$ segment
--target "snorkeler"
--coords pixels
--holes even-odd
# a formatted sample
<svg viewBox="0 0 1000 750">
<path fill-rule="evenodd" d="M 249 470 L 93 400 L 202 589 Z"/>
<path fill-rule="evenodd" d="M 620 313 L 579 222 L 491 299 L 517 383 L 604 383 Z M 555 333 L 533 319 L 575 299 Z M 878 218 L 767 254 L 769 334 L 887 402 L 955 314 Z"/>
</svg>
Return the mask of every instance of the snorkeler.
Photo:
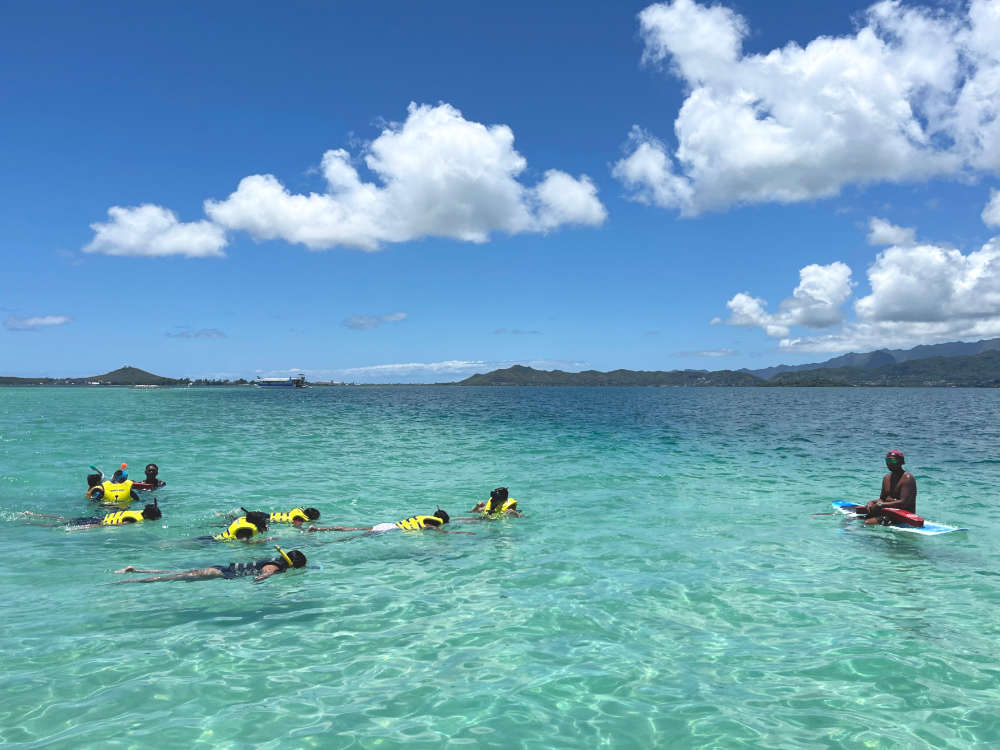
<svg viewBox="0 0 1000 750">
<path fill-rule="evenodd" d="M 320 516 L 320 511 L 315 508 L 305 508 L 297 507 L 285 512 L 273 512 L 269 514 L 268 523 L 290 524 L 298 528 L 306 521 L 311 521 L 318 520 Z M 232 521 L 238 517 L 232 514 L 217 513 L 216 515 L 224 517 Z"/>
<path fill-rule="evenodd" d="M 311 526 L 307 530 L 311 532 L 322 531 L 365 531 L 365 534 L 338 541 L 344 541 L 362 536 L 367 536 L 385 533 L 399 530 L 403 531 L 434 530 L 442 533 L 463 534 L 473 534 L 476 532 L 450 531 L 440 528 L 450 521 L 450 515 L 439 507 L 433 515 L 418 515 L 393 523 L 382 523 L 371 526 L 352 527 L 342 526 L 321 527 Z"/>
<path fill-rule="evenodd" d="M 195 539 L 206 541 L 212 540 L 217 541 L 244 541 L 250 543 L 258 543 L 269 539 L 260 539 L 255 540 L 252 538 L 267 531 L 270 514 L 258 511 L 248 511 L 241 507 L 245 515 L 238 517 L 222 532 L 213 536 L 202 536 Z"/>
<path fill-rule="evenodd" d="M 491 491 L 489 501 L 479 501 L 469 512 L 480 513 L 479 518 L 464 518 L 455 520 L 468 520 L 477 521 L 496 520 L 506 516 L 523 517 L 523 513 L 517 510 L 517 500 L 509 497 L 508 487 L 500 487 Z"/>
<path fill-rule="evenodd" d="M 228 580 L 239 577 L 254 576 L 254 582 L 260 582 L 276 574 L 282 573 L 291 568 L 301 568 L 306 566 L 306 557 L 300 550 L 292 550 L 287 553 L 276 545 L 274 546 L 281 556 L 273 559 L 263 559 L 248 563 L 230 563 L 226 565 L 217 565 L 180 571 L 149 569 L 139 569 L 131 565 L 115 571 L 115 573 L 164 573 L 169 574 L 154 577 L 116 581 L 115 584 L 157 582 L 179 580 L 205 580 L 215 578 L 223 578 Z"/>
<path fill-rule="evenodd" d="M 85 496 L 89 499 L 107 504 L 127 504 L 134 500 L 140 500 L 133 487 L 133 482 L 128 479 L 127 464 L 122 462 L 120 469 L 115 471 L 110 480 L 103 480 L 103 473 L 91 474 L 87 476 L 88 486 Z"/>
<path fill-rule="evenodd" d="M 158 464 L 150 462 L 145 468 L 145 478 L 143 482 L 137 483 L 140 489 L 156 489 L 165 486 L 166 482 L 158 478 Z"/>
<path fill-rule="evenodd" d="M 35 517 L 51 518 L 66 522 L 67 529 L 79 530 L 95 528 L 106 526 L 117 526 L 137 523 L 148 520 L 158 520 L 163 516 L 158 506 L 158 501 L 154 498 L 153 503 L 146 505 L 142 511 L 121 510 L 109 513 L 102 517 L 98 516 L 73 518 L 57 515 L 36 513 L 29 511 L 23 511 L 24 515 Z"/>
</svg>

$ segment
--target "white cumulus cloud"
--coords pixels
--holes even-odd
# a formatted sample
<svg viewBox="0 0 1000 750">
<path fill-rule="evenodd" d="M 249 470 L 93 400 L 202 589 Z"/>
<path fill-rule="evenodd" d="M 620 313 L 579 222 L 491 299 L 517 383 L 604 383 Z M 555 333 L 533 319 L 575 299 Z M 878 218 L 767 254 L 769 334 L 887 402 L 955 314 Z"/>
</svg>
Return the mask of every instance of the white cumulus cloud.
<svg viewBox="0 0 1000 750">
<path fill-rule="evenodd" d="M 109 222 L 90 224 L 95 233 L 94 239 L 83 248 L 85 252 L 121 256 L 145 256 L 149 257 L 179 255 L 190 257 L 224 257 L 223 249 L 227 244 L 223 228 L 208 221 L 181 223 L 173 211 L 151 204 L 144 204 L 136 207 L 125 207 L 115 206 L 108 209 Z"/>
<path fill-rule="evenodd" d="M 987 204 L 984 208 L 981 214 L 981 218 L 987 226 L 996 227 L 1000 226 L 1000 190 L 991 189 L 990 194 L 990 198 Z"/>
<path fill-rule="evenodd" d="M 975 0 L 952 12 L 923 9 L 888 0 L 870 6 L 855 34 L 841 37 L 820 36 L 804 46 L 791 42 L 762 54 L 746 54 L 741 47 L 749 25 L 735 12 L 722 6 L 705 6 L 691 0 L 673 0 L 648 6 L 638 16 L 647 64 L 664 64 L 684 82 L 689 92 L 673 124 L 677 145 L 672 154 L 660 139 L 633 127 L 626 155 L 612 170 L 636 199 L 691 215 L 740 203 L 791 202 L 834 196 L 844 185 L 917 180 L 975 170 L 1000 171 L 1000 0 Z"/>
<path fill-rule="evenodd" d="M 744 292 L 736 294 L 726 303 L 731 313 L 727 323 L 742 326 L 761 326 L 770 337 L 788 337 L 792 325 L 810 328 L 828 328 L 842 321 L 844 316 L 842 306 L 849 296 L 852 288 L 851 269 L 840 261 L 824 266 L 812 264 L 800 269 L 800 282 L 791 296 L 780 303 L 778 312 L 773 314 L 766 311 L 767 302 Z"/>
<path fill-rule="evenodd" d="M 843 274 L 821 271 L 843 263 L 808 267 L 821 270 L 802 274 L 803 281 L 777 314 L 767 314 L 765 301 L 745 293 L 736 294 L 727 304 L 731 312 L 727 324 L 761 326 L 770 337 L 779 338 L 781 349 L 815 352 L 861 351 L 886 347 L 903 348 L 955 340 L 970 340 L 1000 336 L 1000 238 L 993 238 L 979 249 L 966 253 L 956 249 L 929 244 L 890 247 L 880 252 L 866 272 L 870 291 L 853 302 L 853 318 L 843 321 L 837 330 L 821 335 L 790 333 L 793 326 L 809 329 L 829 328 L 837 315 L 841 304 L 850 293 Z"/>
<path fill-rule="evenodd" d="M 4 327 L 9 330 L 16 331 L 34 331 L 46 328 L 65 325 L 73 321 L 73 317 L 65 315 L 51 315 L 28 317 L 18 317 L 10 314 L 4 323 Z"/>
<path fill-rule="evenodd" d="M 867 237 L 869 244 L 880 246 L 895 245 L 905 246 L 914 244 L 915 238 L 915 229 L 897 226 L 881 218 L 872 217 L 869 222 L 869 233 Z"/>
<path fill-rule="evenodd" d="M 323 193 L 294 194 L 272 175 L 254 175 L 244 178 L 228 199 L 205 202 L 206 214 L 226 229 L 246 231 L 258 239 L 283 239 L 318 251 L 340 245 L 374 251 L 387 242 L 402 242 L 431 235 L 479 243 L 487 241 L 492 233 L 544 232 L 566 224 L 600 225 L 607 215 L 592 181 L 585 175 L 578 178 L 557 170 L 549 170 L 538 184 L 530 187 L 519 180 L 528 165 L 514 147 L 514 132 L 506 125 L 486 125 L 465 119 L 460 111 L 445 102 L 436 106 L 410 104 L 406 122 L 390 124 L 364 148 L 359 160 L 376 179 L 366 182 L 352 156 L 344 149 L 328 150 L 322 158 L 322 172 L 327 187 Z"/>
</svg>

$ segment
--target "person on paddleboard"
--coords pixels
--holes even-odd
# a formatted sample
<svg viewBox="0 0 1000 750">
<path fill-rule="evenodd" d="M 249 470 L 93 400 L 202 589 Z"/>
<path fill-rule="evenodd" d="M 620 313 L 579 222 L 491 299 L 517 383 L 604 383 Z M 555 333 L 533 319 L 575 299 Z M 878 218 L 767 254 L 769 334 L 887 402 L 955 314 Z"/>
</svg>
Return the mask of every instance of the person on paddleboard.
<svg viewBox="0 0 1000 750">
<path fill-rule="evenodd" d="M 865 523 L 871 524 L 878 523 L 883 515 L 882 510 L 886 508 L 895 508 L 915 514 L 917 490 L 915 479 L 911 474 L 903 469 L 905 458 L 901 451 L 893 449 L 887 452 L 885 460 L 889 473 L 883 477 L 881 491 L 879 498 L 870 502 L 858 509 L 858 512 L 867 515 Z"/>
<path fill-rule="evenodd" d="M 254 582 L 260 582 L 276 574 L 282 573 L 291 568 L 301 568 L 306 566 L 306 557 L 299 549 L 286 552 L 276 545 L 274 546 L 281 556 L 273 559 L 264 559 L 246 563 L 230 563 L 179 571 L 152 569 L 140 569 L 130 566 L 114 571 L 119 574 L 128 573 L 163 573 L 167 575 L 138 579 L 132 579 L 114 582 L 118 584 L 158 582 L 180 580 L 204 580 L 216 578 L 230 579 L 242 577 L 253 576 Z"/>
</svg>

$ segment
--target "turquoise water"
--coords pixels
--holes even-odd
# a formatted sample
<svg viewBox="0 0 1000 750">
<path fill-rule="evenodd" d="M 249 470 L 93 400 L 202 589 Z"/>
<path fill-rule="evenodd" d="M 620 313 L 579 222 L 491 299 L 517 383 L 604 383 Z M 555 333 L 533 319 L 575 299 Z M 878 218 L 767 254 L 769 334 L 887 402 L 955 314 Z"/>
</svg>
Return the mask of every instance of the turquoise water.
<svg viewBox="0 0 1000 750">
<path fill-rule="evenodd" d="M 250 389 L 0 389 L 0 538 L 4 551 L 0 743 L 14 747 L 631 748 L 962 748 L 1000 745 L 998 512 L 1000 391 L 953 389 L 776 389 L 363 387 L 273 391 Z M 465 527 L 477 535 L 391 534 L 326 545 L 339 534 L 309 534 L 274 525 L 282 546 L 304 550 L 311 566 L 253 585 L 246 579 L 113 587 L 119 567 L 186 568 L 269 556 L 270 547 L 197 543 L 190 538 L 218 530 L 217 510 L 317 506 L 325 523 L 372 524 L 444 508 L 457 517 L 499 485 L 508 485 L 527 517 Z M 78 517 L 94 513 L 82 495 L 89 463 L 110 470 L 124 459 L 137 479 L 149 460 L 161 466 L 163 520 L 132 527 L 73 532 L 29 523 L 16 516 L 23 508 Z M 936 521 L 969 527 L 969 533 L 922 539 L 827 516 L 831 500 L 876 498 L 887 448 L 902 448 L 919 483 L 918 512 Z"/>
</svg>

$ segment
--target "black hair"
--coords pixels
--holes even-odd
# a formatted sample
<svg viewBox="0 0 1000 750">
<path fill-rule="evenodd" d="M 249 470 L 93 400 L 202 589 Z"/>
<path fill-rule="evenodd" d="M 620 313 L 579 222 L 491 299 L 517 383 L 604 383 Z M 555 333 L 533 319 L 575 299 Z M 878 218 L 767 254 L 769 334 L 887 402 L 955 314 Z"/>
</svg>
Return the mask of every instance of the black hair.
<svg viewBox="0 0 1000 750">
<path fill-rule="evenodd" d="M 315 508 L 305 508 L 304 512 L 308 519 L 311 521 L 319 519 L 320 515 L 320 511 Z"/>
<path fill-rule="evenodd" d="M 500 487 L 491 491 L 490 496 L 491 500 L 497 501 L 501 504 L 507 500 L 509 496 L 507 487 Z"/>
<path fill-rule="evenodd" d="M 114 483 L 120 483 L 122 480 L 123 471 L 120 468 L 113 473 L 111 481 Z"/>
<path fill-rule="evenodd" d="M 158 507 L 158 502 L 155 497 L 152 504 L 147 504 L 142 511 L 143 518 L 147 520 L 157 520 L 162 517 L 162 513 Z"/>
<path fill-rule="evenodd" d="M 92 488 L 101 485 L 101 474 L 89 474 L 87 477 L 88 488 Z"/>
<path fill-rule="evenodd" d="M 306 567 L 306 556 L 300 550 L 292 550 L 287 553 L 289 558 L 292 562 L 292 566 L 296 568 Z"/>
<path fill-rule="evenodd" d="M 257 527 L 261 531 L 267 530 L 270 517 L 268 513 L 257 511 L 249 511 L 244 508 L 241 508 L 244 512 L 247 521 Z"/>
<path fill-rule="evenodd" d="M 439 508 L 438 508 L 433 515 L 435 517 L 441 519 L 443 525 L 449 522 L 450 518 L 449 514 L 445 511 Z"/>
</svg>

